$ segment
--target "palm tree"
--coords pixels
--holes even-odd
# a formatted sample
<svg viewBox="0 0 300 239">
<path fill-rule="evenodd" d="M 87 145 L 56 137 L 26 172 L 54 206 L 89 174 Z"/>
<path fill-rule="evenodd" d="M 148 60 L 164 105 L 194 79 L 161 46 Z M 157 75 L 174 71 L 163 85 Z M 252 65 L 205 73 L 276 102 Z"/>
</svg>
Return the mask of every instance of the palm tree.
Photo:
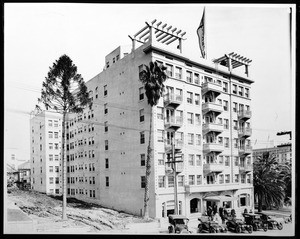
<svg viewBox="0 0 300 239">
<path fill-rule="evenodd" d="M 258 160 L 254 162 L 253 173 L 253 177 L 254 193 L 258 200 L 258 211 L 261 212 L 263 203 L 268 207 L 272 205 L 281 206 L 285 195 L 285 184 L 281 166 L 277 163 L 276 159 L 273 155 L 265 154 L 263 156 L 258 158 Z"/>
<path fill-rule="evenodd" d="M 152 111 L 152 107 L 156 105 L 163 94 L 164 88 L 164 82 L 167 77 L 166 72 L 165 74 L 166 67 L 162 65 L 158 65 L 157 62 L 149 62 L 149 66 L 145 65 L 145 69 L 142 70 L 139 74 L 140 81 L 144 84 L 145 92 L 147 99 L 148 103 L 151 107 L 150 122 L 149 138 L 147 151 L 146 166 L 145 188 L 144 201 L 144 218 L 147 219 L 149 218 L 149 209 L 148 205 L 149 201 L 149 188 L 151 169 L 152 150 L 151 146 L 152 128 L 152 117 L 153 119 Z"/>
<path fill-rule="evenodd" d="M 66 214 L 66 202 L 67 204 L 66 196 L 67 192 L 66 185 L 66 163 L 64 150 L 65 140 L 65 125 L 66 115 L 69 113 L 82 113 L 86 106 L 92 107 L 92 99 L 90 98 L 84 81 L 80 74 L 77 73 L 77 67 L 73 63 L 71 59 L 66 55 L 62 55 L 53 65 L 50 69 L 46 78 L 42 85 L 41 97 L 38 99 L 38 103 L 42 103 L 45 107 L 47 111 L 49 109 L 61 114 L 62 114 L 62 145 L 61 149 L 62 169 L 62 191 L 63 196 L 62 219 L 65 220 L 67 219 Z M 37 110 L 41 110 L 41 106 L 36 105 Z"/>
</svg>

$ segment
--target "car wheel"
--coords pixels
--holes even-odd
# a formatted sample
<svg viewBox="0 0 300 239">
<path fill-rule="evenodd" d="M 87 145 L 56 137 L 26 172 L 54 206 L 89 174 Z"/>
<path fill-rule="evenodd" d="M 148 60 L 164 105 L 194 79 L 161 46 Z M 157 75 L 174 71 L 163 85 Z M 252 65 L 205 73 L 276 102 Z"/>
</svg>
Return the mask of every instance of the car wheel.
<svg viewBox="0 0 300 239">
<path fill-rule="evenodd" d="M 248 232 L 251 234 L 253 231 L 253 227 L 250 225 L 248 228 Z"/>
<path fill-rule="evenodd" d="M 266 232 L 268 229 L 268 224 L 264 224 L 263 226 L 263 230 Z"/>
<path fill-rule="evenodd" d="M 281 230 L 283 229 L 283 227 L 282 223 L 278 223 L 277 226 L 278 229 Z"/>
<path fill-rule="evenodd" d="M 176 228 L 175 231 L 176 234 L 180 234 L 180 229 Z"/>
<path fill-rule="evenodd" d="M 253 231 L 257 231 L 258 229 L 257 225 L 255 223 L 253 226 Z"/>
<path fill-rule="evenodd" d="M 239 226 L 236 227 L 236 232 L 239 233 L 241 233 L 241 227 Z"/>
<path fill-rule="evenodd" d="M 203 229 L 203 227 L 200 223 L 198 226 L 198 232 L 201 233 Z"/>
<path fill-rule="evenodd" d="M 168 229 L 169 233 L 173 233 L 173 226 L 169 226 Z"/>
<path fill-rule="evenodd" d="M 209 231 L 211 233 L 215 233 L 217 231 L 213 228 L 210 228 Z"/>
</svg>

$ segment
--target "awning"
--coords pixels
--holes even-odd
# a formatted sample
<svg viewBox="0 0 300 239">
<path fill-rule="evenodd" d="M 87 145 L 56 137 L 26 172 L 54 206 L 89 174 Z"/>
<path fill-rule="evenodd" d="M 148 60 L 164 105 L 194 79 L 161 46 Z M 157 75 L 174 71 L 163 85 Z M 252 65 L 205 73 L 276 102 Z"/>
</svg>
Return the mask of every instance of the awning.
<svg viewBox="0 0 300 239">
<path fill-rule="evenodd" d="M 232 201 L 237 200 L 237 197 L 227 196 L 221 195 L 219 196 L 210 196 L 203 198 L 203 200 L 210 201 Z"/>
</svg>

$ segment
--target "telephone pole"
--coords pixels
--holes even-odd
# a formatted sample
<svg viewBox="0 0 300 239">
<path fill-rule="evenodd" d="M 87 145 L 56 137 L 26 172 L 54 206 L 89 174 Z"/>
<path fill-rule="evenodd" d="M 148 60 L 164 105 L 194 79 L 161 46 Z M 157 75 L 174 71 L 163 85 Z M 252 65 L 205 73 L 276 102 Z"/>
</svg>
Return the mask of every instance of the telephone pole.
<svg viewBox="0 0 300 239">
<path fill-rule="evenodd" d="M 175 152 L 175 139 L 173 136 L 172 141 L 172 162 L 173 160 L 172 166 L 174 178 L 174 205 L 175 203 L 174 208 L 174 214 L 177 215 L 178 215 L 178 204 L 177 187 L 177 174 L 176 169 Z"/>
</svg>

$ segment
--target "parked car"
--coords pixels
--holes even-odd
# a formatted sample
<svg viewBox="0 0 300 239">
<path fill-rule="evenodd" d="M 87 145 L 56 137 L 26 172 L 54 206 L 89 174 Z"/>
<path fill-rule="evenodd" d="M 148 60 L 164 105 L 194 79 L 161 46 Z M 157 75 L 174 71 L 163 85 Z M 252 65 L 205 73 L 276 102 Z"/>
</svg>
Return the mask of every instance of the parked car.
<svg viewBox="0 0 300 239">
<path fill-rule="evenodd" d="M 188 223 L 189 219 L 187 217 L 180 215 L 170 215 L 168 216 L 169 224 L 168 229 L 169 233 L 190 233 L 190 231 L 188 229 Z"/>
<path fill-rule="evenodd" d="M 219 224 L 218 222 L 211 220 L 210 219 L 208 216 L 203 216 L 199 218 L 198 219 L 199 222 L 198 227 L 198 232 L 201 233 L 207 232 L 210 233 L 217 233 L 221 232 L 223 233 L 227 232 L 227 228 Z"/>
<path fill-rule="evenodd" d="M 247 231 L 250 233 L 254 232 L 253 231 L 253 229 L 252 225 L 247 225 L 242 218 L 232 217 L 228 217 L 226 224 L 227 228 L 227 230 L 237 232 L 235 233 L 239 233 Z"/>
<path fill-rule="evenodd" d="M 253 227 L 253 231 L 257 231 L 259 229 L 264 229 L 262 230 L 267 231 L 268 229 L 268 223 L 262 220 L 259 214 L 251 213 L 245 213 L 243 214 L 245 222 L 247 225 L 251 225 Z"/>
<path fill-rule="evenodd" d="M 260 212 L 256 214 L 259 214 L 261 218 L 264 223 L 267 223 L 268 227 L 268 229 L 273 229 L 278 228 L 280 230 L 284 229 L 283 228 L 284 219 L 282 218 L 277 218 L 277 217 L 265 214 L 266 213 L 264 213 Z"/>
</svg>

